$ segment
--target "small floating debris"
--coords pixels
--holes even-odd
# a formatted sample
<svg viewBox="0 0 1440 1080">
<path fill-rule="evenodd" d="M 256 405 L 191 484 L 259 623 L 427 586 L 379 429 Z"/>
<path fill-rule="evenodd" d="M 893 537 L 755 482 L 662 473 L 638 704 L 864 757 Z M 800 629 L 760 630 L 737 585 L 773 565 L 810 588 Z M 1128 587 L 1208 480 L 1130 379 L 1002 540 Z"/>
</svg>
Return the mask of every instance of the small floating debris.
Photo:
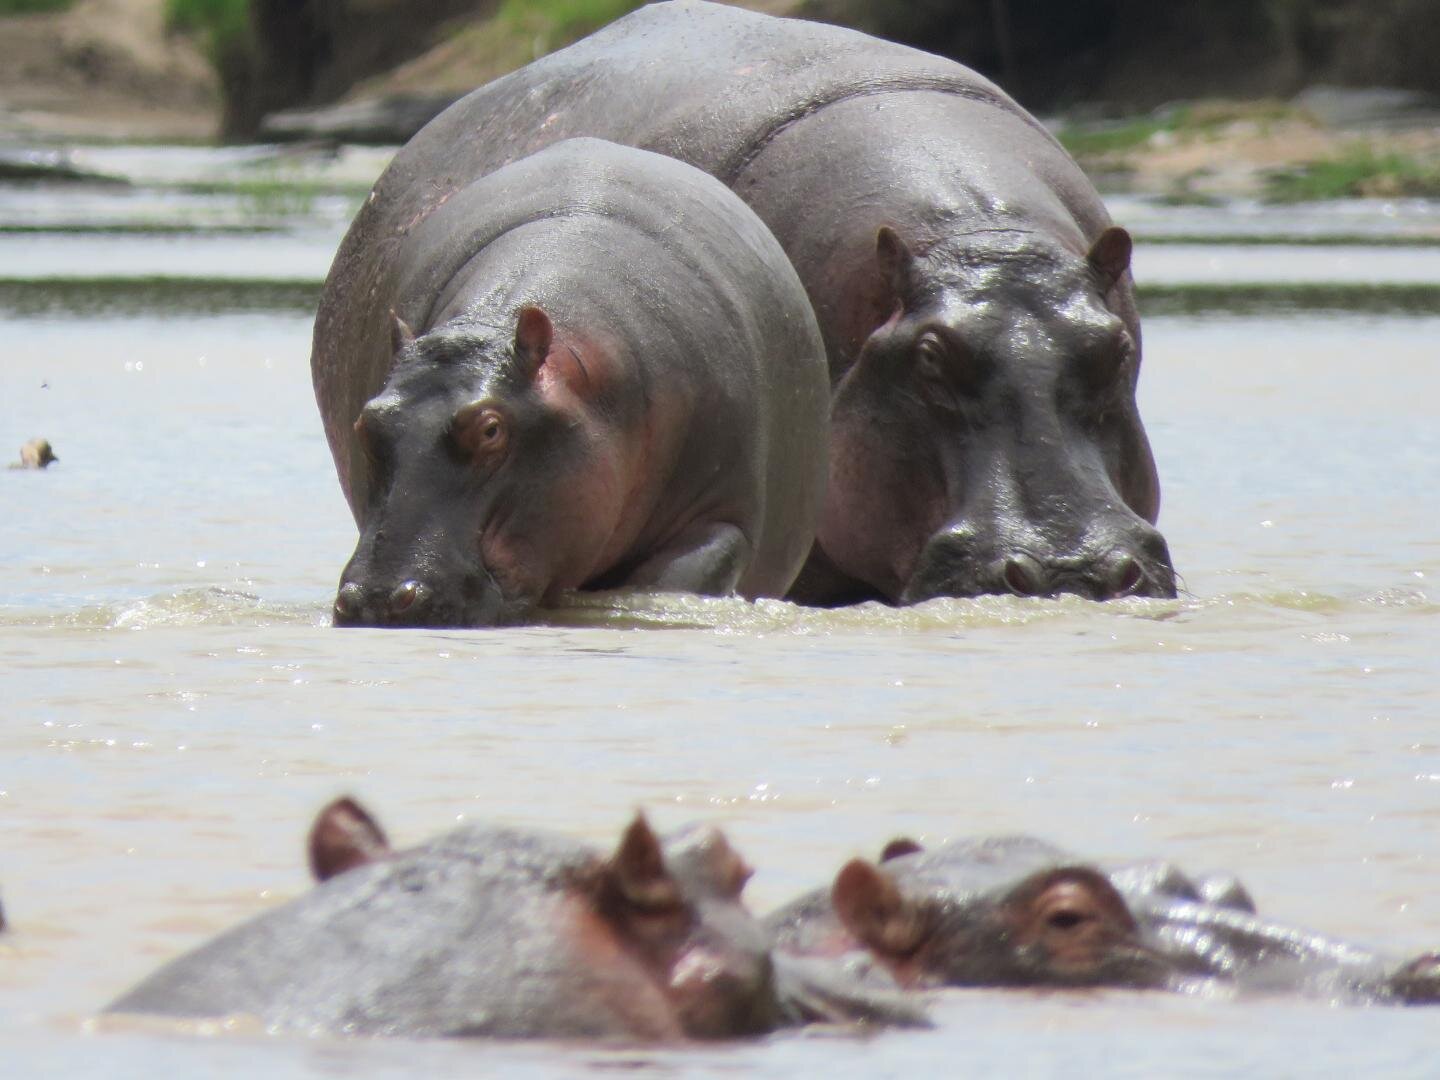
<svg viewBox="0 0 1440 1080">
<path fill-rule="evenodd" d="M 45 469 L 52 463 L 60 460 L 54 453 L 51 445 L 47 439 L 36 437 L 23 444 L 20 449 L 20 461 L 9 466 L 13 469 Z"/>
</svg>

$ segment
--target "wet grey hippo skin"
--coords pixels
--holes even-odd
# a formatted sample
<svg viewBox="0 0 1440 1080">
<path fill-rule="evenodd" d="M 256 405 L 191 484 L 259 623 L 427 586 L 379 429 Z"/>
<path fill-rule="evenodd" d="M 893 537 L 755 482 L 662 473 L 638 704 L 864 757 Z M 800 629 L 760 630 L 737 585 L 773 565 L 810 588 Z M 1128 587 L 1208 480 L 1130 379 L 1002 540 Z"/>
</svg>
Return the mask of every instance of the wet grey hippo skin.
<svg viewBox="0 0 1440 1080">
<path fill-rule="evenodd" d="M 831 889 L 809 894 L 765 918 L 781 952 L 837 958 L 861 949 L 901 986 L 1113 986 L 1163 989 L 1191 993 L 1290 993 L 1350 1003 L 1440 1003 L 1440 958 L 1430 954 L 1401 964 L 1368 950 L 1257 917 L 1244 887 L 1224 874 L 1194 881 L 1166 862 L 1121 866 L 1106 873 L 1045 842 L 1027 836 L 955 842 L 930 852 L 901 844 L 877 865 L 857 859 L 843 867 Z"/>
<path fill-rule="evenodd" d="M 749 869 L 718 831 L 688 830 L 661 841 L 638 816 L 609 857 L 567 837 L 526 830 L 465 825 L 413 849 L 393 853 L 378 826 L 356 802 L 342 798 L 322 811 L 310 833 L 310 863 L 320 883 L 312 892 L 229 931 L 165 966 L 114 1002 L 107 1011 L 186 1017 L 249 1015 L 279 1030 L 373 1035 L 604 1038 L 668 1041 L 753 1035 L 812 1020 L 922 1022 L 913 1004 L 848 985 L 835 966 L 771 960 L 768 937 L 739 900 Z"/>
<path fill-rule="evenodd" d="M 382 260 L 385 280 L 362 285 L 339 260 L 315 324 L 316 389 L 338 469 L 362 534 L 338 588 L 334 621 L 339 625 L 484 626 L 514 620 L 560 589 L 634 587 L 750 596 L 781 596 L 795 579 L 811 546 L 823 499 L 828 392 L 823 345 L 802 286 L 777 243 L 757 217 L 724 186 L 683 162 L 589 138 L 566 141 L 486 176 L 473 171 L 393 243 L 371 245 Z"/>
<path fill-rule="evenodd" d="M 352 416 L 383 379 L 383 364 L 351 365 L 352 352 L 384 337 L 384 307 L 395 288 L 396 252 L 472 178 L 562 137 L 591 135 L 660 151 L 711 172 L 746 200 L 779 238 L 810 294 L 827 347 L 833 391 L 828 497 L 814 552 L 792 594 L 806 602 L 839 603 L 876 596 L 901 604 L 939 595 L 1076 593 L 1091 597 L 1175 594 L 1166 543 L 1153 526 L 1160 505 L 1157 474 L 1135 401 L 1141 338 L 1129 267 L 1130 237 L 1112 224 L 1090 182 L 1053 138 L 995 85 L 952 62 L 843 29 L 703 3 L 674 2 L 647 6 L 580 42 L 475 91 L 434 120 L 400 152 L 357 217 L 334 263 L 317 324 L 313 367 L 332 447 L 342 456 Z"/>
</svg>

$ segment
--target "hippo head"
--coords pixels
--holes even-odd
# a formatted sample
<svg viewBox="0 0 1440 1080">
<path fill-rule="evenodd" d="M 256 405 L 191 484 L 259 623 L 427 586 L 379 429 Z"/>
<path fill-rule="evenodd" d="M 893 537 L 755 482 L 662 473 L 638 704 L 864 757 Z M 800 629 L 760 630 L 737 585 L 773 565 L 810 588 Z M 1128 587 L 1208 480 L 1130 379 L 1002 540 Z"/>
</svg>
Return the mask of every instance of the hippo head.
<svg viewBox="0 0 1440 1080">
<path fill-rule="evenodd" d="M 638 813 L 608 858 L 566 847 L 554 851 L 518 830 L 456 830 L 421 849 L 461 859 L 495 860 L 506 856 L 554 888 L 572 893 L 578 905 L 566 909 L 575 919 L 574 927 L 540 926 L 536 932 L 573 940 L 576 986 L 582 973 L 609 971 L 612 989 L 641 970 L 648 985 L 635 1002 L 619 1008 L 654 1009 L 653 1001 L 664 1000 L 665 1019 L 649 1023 L 658 1030 L 673 1026 L 689 1038 L 720 1038 L 767 1033 L 782 1025 L 786 1013 L 779 999 L 768 934 L 743 905 L 740 897 L 752 871 L 717 829 L 690 827 L 660 838 Z M 320 882 L 393 855 L 385 833 L 366 810 L 349 797 L 328 804 L 317 816 L 307 841 L 313 875 Z"/>
<path fill-rule="evenodd" d="M 1099 600 L 1128 595 L 1173 597 L 1176 584 L 1165 541 L 1153 526 L 1159 507 L 1159 482 L 1135 401 L 1140 345 L 1126 280 L 1131 250 L 1129 234 L 1116 226 L 1104 230 L 1085 254 L 1077 254 L 1036 233 L 1007 229 L 939 241 L 918 255 L 888 226 L 878 232 L 876 255 L 894 305 L 889 319 L 873 332 L 836 388 L 832 410 L 831 477 L 818 547 L 835 567 L 896 603 L 995 593 L 1041 596 L 1072 593 Z"/>
<path fill-rule="evenodd" d="M 544 309 L 527 305 L 512 320 L 500 326 L 460 317 L 416 338 L 402 321 L 395 319 L 395 360 L 386 387 L 367 404 L 353 427 L 369 472 L 358 545 L 343 572 L 333 611 L 336 626 L 489 626 L 516 618 L 576 570 L 558 561 L 565 551 L 553 538 L 575 533 L 574 519 L 584 514 L 584 499 L 557 497 L 573 485 L 565 464 L 579 455 L 584 435 L 555 393 L 555 381 L 541 376 L 554 330 Z"/>
<path fill-rule="evenodd" d="M 715 1038 L 766 1033 L 781 1025 L 781 1015 L 768 936 L 741 901 L 742 889 L 753 872 L 717 829 L 691 828 L 666 836 L 662 845 L 638 816 L 608 864 L 600 908 L 626 928 L 625 936 L 635 950 L 660 977 L 684 1032 L 692 1038 Z"/>
<path fill-rule="evenodd" d="M 1159 957 L 1141 939 L 1141 932 L 1124 899 L 1106 877 L 1088 866 L 1051 863 L 1052 850 L 1000 845 L 991 850 L 964 849 L 960 860 L 948 860 L 944 849 L 932 856 L 910 854 L 885 860 L 880 867 L 858 858 L 843 867 L 830 890 L 833 910 L 846 931 L 868 949 L 904 986 L 1097 986 L 1155 987 L 1165 985 L 1166 971 Z"/>
</svg>

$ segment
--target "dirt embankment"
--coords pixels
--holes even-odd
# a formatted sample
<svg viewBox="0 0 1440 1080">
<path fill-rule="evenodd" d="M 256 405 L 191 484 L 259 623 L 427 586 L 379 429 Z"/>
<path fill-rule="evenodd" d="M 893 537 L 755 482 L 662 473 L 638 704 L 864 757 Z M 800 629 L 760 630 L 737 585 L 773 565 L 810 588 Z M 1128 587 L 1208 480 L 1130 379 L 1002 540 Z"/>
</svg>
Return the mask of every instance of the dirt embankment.
<svg viewBox="0 0 1440 1080">
<path fill-rule="evenodd" d="M 203 139 L 215 137 L 236 105 L 225 106 L 213 66 L 196 38 L 165 33 L 162 0 L 78 0 L 67 12 L 0 17 L 0 135 L 30 139 Z M 407 95 L 414 99 L 458 94 L 529 60 L 547 39 L 494 17 L 498 0 L 414 0 L 253 0 L 252 19 L 259 49 L 249 79 L 279 101 L 304 106 L 350 104 Z M 1334 100 L 1300 98 L 1297 104 L 1268 83 L 1250 91 L 1276 100 L 1209 113 L 1191 108 L 1189 124 L 1172 124 L 1143 115 L 1129 125 L 1143 137 L 1075 146 L 1077 155 L 1097 175 L 1121 176 L 1132 189 L 1182 195 L 1253 194 L 1268 172 L 1365 150 L 1374 154 L 1401 154 L 1430 164 L 1440 178 L 1440 111 L 1422 111 L 1397 125 L 1393 108 L 1385 116 L 1343 115 L 1355 92 Z M 975 51 L 969 62 L 1016 67 L 1015 89 L 1023 89 L 1041 35 L 996 56 L 995 7 L 987 1 L 946 38 L 921 18 L 938 3 L 883 6 L 864 0 L 737 0 L 738 5 L 778 15 L 822 15 L 874 31 L 886 31 L 938 52 Z M 1145 80 L 1135 73 L 1145 50 L 1138 46 L 1102 65 L 1107 77 L 1091 84 L 1096 95 L 1136 93 Z M 1176 50 L 1200 30 L 1178 16 L 1154 13 L 1150 47 Z M 1298 46 L 1267 43 L 1271 80 L 1300 71 Z M 1302 42 L 1306 36 L 1270 18 L 1267 33 Z M 396 11 L 407 14 L 415 25 L 397 42 Z M 1209 57 L 1221 46 L 1213 33 L 1194 45 Z M 1184 89 L 1205 93 L 1204 84 L 1173 69 Z M 1323 0 L 1333 19 L 1356 0 Z M 1311 49 L 1332 68 L 1341 61 L 1314 45 Z M 1097 116 L 1115 109 L 1107 108 L 1081 104 L 1080 110 Z M 1076 65 L 1085 58 L 1081 41 L 1072 48 Z M 1117 37 L 1103 52 L 1120 49 Z"/>
<path fill-rule="evenodd" d="M 210 64 L 193 40 L 165 34 L 161 0 L 81 0 L 63 12 L 20 15 L 0 19 L 0 134 L 61 138 L 202 139 L 215 134 L 219 105 L 218 84 Z"/>
</svg>

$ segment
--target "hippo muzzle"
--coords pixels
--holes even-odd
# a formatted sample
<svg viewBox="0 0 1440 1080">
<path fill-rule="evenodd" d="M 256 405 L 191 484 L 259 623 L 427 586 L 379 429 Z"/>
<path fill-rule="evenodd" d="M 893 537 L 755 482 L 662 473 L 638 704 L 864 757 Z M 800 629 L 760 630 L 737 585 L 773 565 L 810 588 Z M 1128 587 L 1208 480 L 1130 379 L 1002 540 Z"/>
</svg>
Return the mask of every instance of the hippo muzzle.
<svg viewBox="0 0 1440 1080">
<path fill-rule="evenodd" d="M 1002 531 L 980 530 L 964 523 L 936 532 L 925 545 L 902 594 L 901 603 L 910 604 L 941 596 L 973 596 L 992 593 L 1031 597 L 1050 597 L 1068 593 L 1098 601 L 1130 596 L 1173 598 L 1176 594 L 1175 577 L 1164 536 L 1142 519 L 1132 516 L 1115 527 L 1092 533 L 1077 551 L 1037 541 L 1032 535 L 1010 544 Z"/>
<path fill-rule="evenodd" d="M 506 599 L 501 589 L 482 564 L 463 561 L 457 553 L 447 557 L 425 557 L 424 550 L 392 567 L 382 554 L 383 529 L 362 538 L 359 548 L 342 574 L 333 609 L 333 625 L 341 627 L 445 628 L 496 625 L 516 615 L 519 605 Z"/>
</svg>

